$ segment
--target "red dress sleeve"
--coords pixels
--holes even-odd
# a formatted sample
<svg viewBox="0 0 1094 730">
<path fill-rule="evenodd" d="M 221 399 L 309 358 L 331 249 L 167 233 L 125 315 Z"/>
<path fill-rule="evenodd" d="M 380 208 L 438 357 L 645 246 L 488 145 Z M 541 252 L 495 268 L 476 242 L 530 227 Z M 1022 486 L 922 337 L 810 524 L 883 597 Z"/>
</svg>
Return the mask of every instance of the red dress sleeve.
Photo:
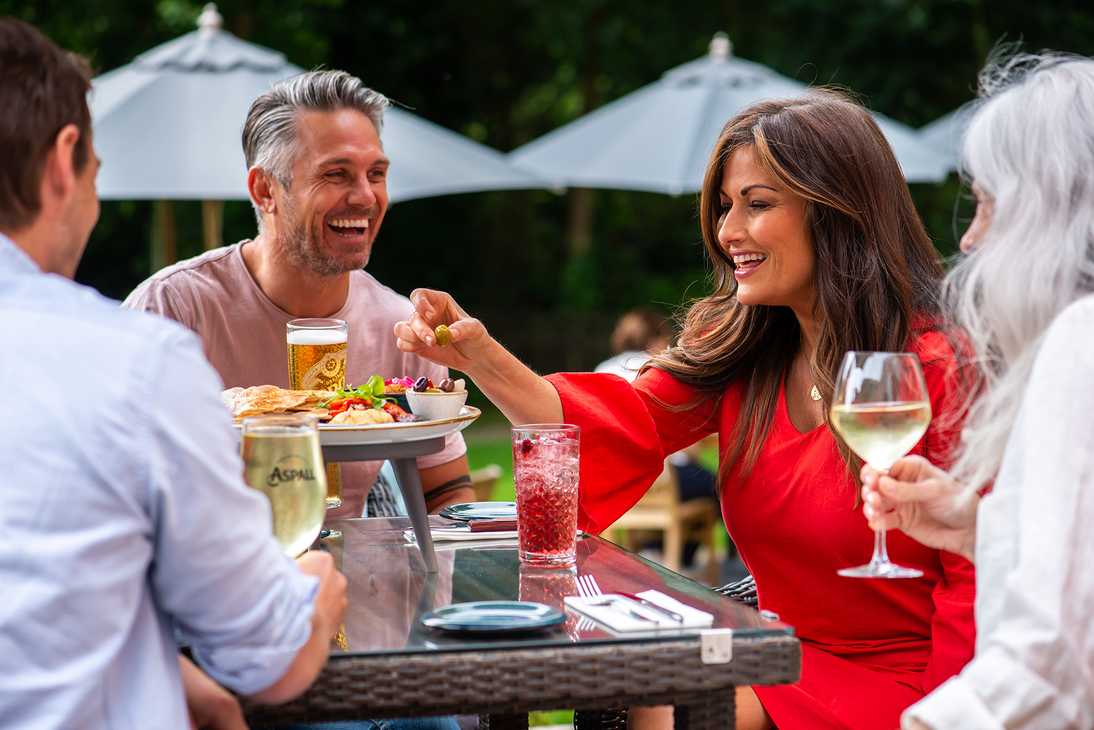
<svg viewBox="0 0 1094 730">
<path fill-rule="evenodd" d="M 931 594 L 935 612 L 932 617 L 931 652 L 923 677 L 923 691 L 928 692 L 959 671 L 972 659 L 975 648 L 975 570 L 973 564 L 961 556 L 941 551 L 939 555 L 944 573 Z M 950 341 L 940 331 L 925 333 L 918 339 L 917 346 L 931 399 L 933 419 L 923 444 L 923 456 L 940 468 L 950 468 L 960 436 L 969 384 L 961 381 L 959 360 Z"/>
<path fill-rule="evenodd" d="M 579 528 L 597 534 L 607 528 L 640 499 L 663 469 L 666 456 L 717 430 L 716 413 L 717 399 L 682 383 L 663 371 L 650 367 L 633 384 L 615 375 L 584 373 L 553 374 L 546 378 L 559 392 L 565 421 L 581 427 L 579 506 Z"/>
</svg>

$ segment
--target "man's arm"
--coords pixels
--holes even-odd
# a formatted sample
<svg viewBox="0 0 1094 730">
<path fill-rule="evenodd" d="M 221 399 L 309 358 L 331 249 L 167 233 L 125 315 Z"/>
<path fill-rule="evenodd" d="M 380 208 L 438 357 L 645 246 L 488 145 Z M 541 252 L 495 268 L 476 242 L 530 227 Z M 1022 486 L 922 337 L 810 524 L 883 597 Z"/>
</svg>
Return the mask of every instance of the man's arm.
<svg viewBox="0 0 1094 730">
<path fill-rule="evenodd" d="M 347 603 L 346 594 L 347 579 L 335 568 L 332 556 L 326 552 L 309 551 L 296 560 L 301 573 L 317 576 L 320 582 L 311 621 L 311 633 L 307 642 L 297 653 L 292 663 L 283 675 L 274 684 L 250 696 L 254 701 L 267 704 L 279 704 L 295 698 L 309 687 L 325 664 L 329 654 L 330 645 L 342 621 Z"/>
<path fill-rule="evenodd" d="M 467 457 L 463 455 L 451 461 L 432 467 L 421 468 L 419 472 L 423 490 L 429 512 L 435 513 L 447 505 L 475 501 L 474 491 L 471 487 Z"/>
<path fill-rule="evenodd" d="M 244 484 L 238 448 L 238 434 L 219 399 L 219 381 L 202 357 L 197 338 L 174 326 L 149 341 L 147 356 L 142 360 L 146 388 L 133 388 L 132 408 L 142 442 L 132 446 L 145 456 L 146 474 L 136 475 L 148 486 L 144 507 L 149 510 L 155 548 L 151 578 L 157 604 L 171 618 L 181 641 L 191 646 L 196 660 L 215 681 L 264 702 L 282 702 L 304 690 L 323 664 L 345 602 L 345 579 L 334 570 L 328 556 L 315 556 L 326 565 L 295 564 L 283 555 L 272 536 L 269 506 L 264 497 Z"/>
</svg>

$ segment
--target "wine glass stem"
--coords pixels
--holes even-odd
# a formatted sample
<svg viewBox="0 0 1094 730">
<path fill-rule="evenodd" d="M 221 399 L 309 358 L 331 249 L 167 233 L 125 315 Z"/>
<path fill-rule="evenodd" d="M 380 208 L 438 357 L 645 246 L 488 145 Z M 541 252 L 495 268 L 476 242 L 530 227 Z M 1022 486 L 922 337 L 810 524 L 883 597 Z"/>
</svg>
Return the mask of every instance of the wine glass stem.
<svg viewBox="0 0 1094 730">
<path fill-rule="evenodd" d="M 875 531 L 875 540 L 873 556 L 871 562 L 875 564 L 888 564 L 890 561 L 887 553 L 886 536 L 886 532 L 884 527 Z"/>
</svg>

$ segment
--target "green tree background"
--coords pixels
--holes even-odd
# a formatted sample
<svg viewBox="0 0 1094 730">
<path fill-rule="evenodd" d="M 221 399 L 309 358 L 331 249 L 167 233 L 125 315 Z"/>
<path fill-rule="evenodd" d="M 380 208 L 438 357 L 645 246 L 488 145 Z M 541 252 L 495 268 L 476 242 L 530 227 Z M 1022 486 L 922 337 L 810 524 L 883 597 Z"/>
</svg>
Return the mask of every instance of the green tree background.
<svg viewBox="0 0 1094 730">
<path fill-rule="evenodd" d="M 1086 3 L 1003 0 L 825 0 L 711 1 L 504 0 L 362 3 L 345 0 L 225 0 L 218 5 L 227 29 L 249 41 L 278 49 L 299 66 L 345 68 L 421 116 L 505 152 L 658 78 L 667 69 L 704 54 L 713 32 L 728 31 L 737 54 L 805 83 L 837 84 L 854 90 L 869 107 L 918 128 L 972 98 L 976 72 L 997 40 L 1022 40 L 1025 48 L 1094 53 L 1094 17 Z M 546 191 L 490 193 L 441 197 L 396 204 L 388 216 L 368 269 L 403 293 L 419 285 L 448 289 L 536 368 L 588 368 L 607 354 L 606 336 L 615 315 L 632 306 L 654 304 L 669 312 L 707 288 L 694 198 L 600 190 L 560 195 Z M 0 0 L 0 12 L 35 24 L 57 42 L 88 57 L 99 74 L 129 62 L 142 51 L 193 29 L 202 3 L 185 0 L 60 2 L 56 0 Z M 122 298 L 149 273 L 150 202 L 106 202 L 77 278 L 111 296 Z M 941 185 L 912 185 L 916 203 L 941 252 L 951 254 L 969 213 L 957 179 Z M 179 202 L 175 208 L 180 258 L 201 251 L 200 204 Z M 247 203 L 228 203 L 225 212 L 225 241 L 252 236 L 254 219 Z M 587 240 L 576 240 L 566 226 L 583 206 L 593 212 Z"/>
</svg>

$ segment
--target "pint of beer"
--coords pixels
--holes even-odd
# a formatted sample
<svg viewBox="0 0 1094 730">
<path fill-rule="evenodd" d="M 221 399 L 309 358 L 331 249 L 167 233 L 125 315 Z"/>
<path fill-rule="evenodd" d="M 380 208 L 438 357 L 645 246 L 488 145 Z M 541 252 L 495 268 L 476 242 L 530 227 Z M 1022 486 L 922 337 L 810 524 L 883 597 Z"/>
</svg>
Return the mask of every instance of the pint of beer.
<svg viewBox="0 0 1094 730">
<path fill-rule="evenodd" d="M 323 390 L 337 390 L 345 387 L 345 377 L 348 331 L 347 323 L 343 320 L 326 318 L 305 318 L 292 320 L 287 323 L 287 340 L 289 385 L 290 389 Z M 330 510 L 342 505 L 342 488 L 341 471 L 335 463 L 326 466 L 327 497 L 326 504 Z"/>
<path fill-rule="evenodd" d="M 289 384 L 290 389 L 333 390 L 345 388 L 345 375 L 348 327 L 344 320 L 311 318 L 291 320 L 287 325 Z"/>
</svg>

